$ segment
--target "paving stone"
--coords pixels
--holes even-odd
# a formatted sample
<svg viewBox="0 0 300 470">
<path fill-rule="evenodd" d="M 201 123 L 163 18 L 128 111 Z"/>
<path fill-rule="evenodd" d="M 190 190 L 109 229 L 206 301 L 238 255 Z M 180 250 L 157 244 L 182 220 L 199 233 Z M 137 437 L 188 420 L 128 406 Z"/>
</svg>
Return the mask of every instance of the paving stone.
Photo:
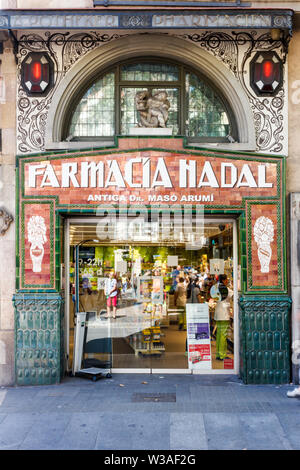
<svg viewBox="0 0 300 470">
<path fill-rule="evenodd" d="M 287 386 L 257 385 L 246 385 L 234 376 L 211 376 L 167 374 L 113 374 L 113 380 L 104 379 L 95 383 L 79 378 L 67 378 L 60 384 L 51 386 L 21 387 L 6 387 L 0 390 L 0 448 L 11 449 L 91 449 L 95 448 L 113 450 L 149 449 L 166 450 L 171 449 L 186 450 L 207 448 L 212 449 L 281 449 L 300 448 L 300 428 L 299 423 L 300 400 L 291 400 L 286 397 L 286 393 L 291 387 Z M 176 402 L 149 402 L 133 403 L 132 398 L 135 393 L 176 393 Z"/>
<path fill-rule="evenodd" d="M 5 400 L 7 393 L 7 391 L 5 390 L 0 390 L 0 408 Z"/>
<path fill-rule="evenodd" d="M 158 449 L 167 451 L 170 447 L 169 428 L 170 429 L 169 415 L 164 413 L 159 415 L 150 412 L 146 414 L 144 412 L 138 413 L 129 413 L 123 412 L 123 414 L 109 413 L 104 413 L 103 420 L 100 425 L 95 448 L 103 450 L 110 450 L 114 449 L 125 450 L 153 450 Z"/>
<path fill-rule="evenodd" d="M 4 419 L 5 419 L 7 415 L 5 414 L 0 414 L 0 425 Z"/>
<path fill-rule="evenodd" d="M 62 450 L 91 450 L 95 448 L 100 422 L 103 421 L 103 414 L 92 412 L 87 413 L 82 413 L 72 414 L 69 422 L 57 446 L 57 449 Z"/>
<path fill-rule="evenodd" d="M 280 423 L 291 445 L 294 450 L 300 450 L 300 424 L 299 413 L 291 412 L 287 413 L 283 413 L 280 411 L 277 416 Z"/>
<path fill-rule="evenodd" d="M 204 426 L 203 415 L 199 413 L 192 414 L 178 413 L 172 413 L 170 416 L 170 449 L 179 450 L 205 450 L 208 448 L 206 435 Z"/>
<path fill-rule="evenodd" d="M 20 449 L 25 450 L 43 450 L 58 449 L 66 428 L 70 422 L 71 416 L 63 413 L 53 413 L 45 412 L 47 413 L 40 414 L 36 420 L 34 425 L 27 434 L 24 440 L 20 446 Z"/>
<path fill-rule="evenodd" d="M 204 423 L 208 444 L 208 450 L 242 450 L 245 446 L 245 439 L 242 433 L 242 427 L 237 414 L 223 413 L 204 413 Z"/>
<path fill-rule="evenodd" d="M 0 450 L 13 450 L 19 448 L 31 429 L 34 427 L 39 416 L 35 414 L 27 413 L 16 413 L 7 415 L 5 419 L 2 422 L 0 428 Z"/>
<path fill-rule="evenodd" d="M 245 448 L 252 450 L 291 450 L 292 446 L 287 438 L 281 425 L 276 415 L 272 413 L 263 413 L 257 414 L 253 413 L 245 415 L 241 414 L 240 413 L 239 418 L 243 431 L 243 435 L 245 436 Z"/>
</svg>

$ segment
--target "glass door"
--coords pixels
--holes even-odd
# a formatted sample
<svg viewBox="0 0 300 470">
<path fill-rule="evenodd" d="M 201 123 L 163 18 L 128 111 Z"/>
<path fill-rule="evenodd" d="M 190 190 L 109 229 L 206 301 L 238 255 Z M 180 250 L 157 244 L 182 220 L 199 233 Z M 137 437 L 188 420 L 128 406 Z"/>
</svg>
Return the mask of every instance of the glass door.
<svg viewBox="0 0 300 470">
<path fill-rule="evenodd" d="M 97 219 L 78 219 L 69 221 L 69 245 L 68 254 L 69 276 L 68 316 L 69 330 L 69 368 L 73 358 L 74 316 L 76 311 L 88 312 L 89 332 L 84 352 L 85 366 L 96 366 L 102 361 L 105 354 L 111 357 L 113 370 L 132 372 L 143 371 L 163 372 L 210 373 L 215 371 L 236 372 L 235 349 L 235 320 L 234 316 L 236 296 L 235 227 L 234 221 L 220 221 L 205 219 L 203 235 L 195 243 L 190 235 L 174 230 L 174 221 L 165 217 L 149 218 L 147 213 L 142 218 L 123 221 L 115 216 L 109 222 Z"/>
</svg>

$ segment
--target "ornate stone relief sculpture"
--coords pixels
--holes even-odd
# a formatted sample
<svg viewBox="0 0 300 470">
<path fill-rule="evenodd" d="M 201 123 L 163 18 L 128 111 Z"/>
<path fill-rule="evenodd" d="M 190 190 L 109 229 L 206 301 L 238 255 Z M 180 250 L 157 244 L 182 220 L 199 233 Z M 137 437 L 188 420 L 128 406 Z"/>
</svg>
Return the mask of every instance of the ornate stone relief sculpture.
<svg viewBox="0 0 300 470">
<path fill-rule="evenodd" d="M 13 218 L 4 208 L 0 208 L 0 234 L 1 236 L 5 235 L 5 234 L 9 228 L 9 227 L 13 220 Z"/>
<path fill-rule="evenodd" d="M 170 107 L 170 103 L 167 99 L 168 95 L 166 91 L 161 90 L 157 92 L 153 95 L 148 91 L 142 91 L 137 93 L 135 97 L 136 108 L 139 113 L 140 120 L 138 124 L 138 127 L 165 128 L 167 123 L 168 117 L 168 111 Z"/>
</svg>

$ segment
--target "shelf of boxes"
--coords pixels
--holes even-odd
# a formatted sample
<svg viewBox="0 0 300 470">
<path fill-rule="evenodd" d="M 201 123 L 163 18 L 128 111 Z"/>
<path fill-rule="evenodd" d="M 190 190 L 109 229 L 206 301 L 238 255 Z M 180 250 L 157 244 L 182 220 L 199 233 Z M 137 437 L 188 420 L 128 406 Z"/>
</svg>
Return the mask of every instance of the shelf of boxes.
<svg viewBox="0 0 300 470">
<path fill-rule="evenodd" d="M 128 343 L 134 351 L 136 355 L 142 354 L 143 355 L 152 355 L 161 354 L 165 349 L 165 345 L 161 342 L 160 335 L 160 327 L 151 327 L 144 330 L 140 333 L 133 335 L 128 338 Z"/>
</svg>

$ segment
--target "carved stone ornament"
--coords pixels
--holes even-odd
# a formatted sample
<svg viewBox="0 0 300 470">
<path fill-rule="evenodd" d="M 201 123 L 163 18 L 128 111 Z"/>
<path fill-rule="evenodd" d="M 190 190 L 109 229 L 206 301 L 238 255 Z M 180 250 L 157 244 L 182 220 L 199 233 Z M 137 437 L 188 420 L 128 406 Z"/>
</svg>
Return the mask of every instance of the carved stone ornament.
<svg viewBox="0 0 300 470">
<path fill-rule="evenodd" d="M 102 34 L 95 32 L 81 32 L 70 35 L 70 32 L 62 33 L 53 33 L 47 32 L 41 35 L 34 33 L 27 35 L 22 35 L 20 38 L 18 58 L 18 110 L 17 126 L 18 153 L 40 152 L 44 150 L 45 144 L 45 134 L 47 123 L 49 107 L 58 86 L 61 81 L 74 64 L 87 53 L 97 47 L 121 37 L 116 34 Z M 28 54 L 34 52 L 47 52 L 54 62 L 54 85 L 46 97 L 28 97 L 21 83 L 21 69 L 23 60 Z"/>
<path fill-rule="evenodd" d="M 18 88 L 17 127 L 18 153 L 40 152 L 45 150 L 45 134 L 48 118 L 48 112 L 54 95 L 61 81 L 77 61 L 92 50 L 105 44 L 124 37 L 129 34 L 102 34 L 98 32 L 79 32 L 72 34 L 68 32 L 52 32 L 23 34 L 19 39 L 18 64 Z M 257 51 L 276 51 L 281 60 L 285 63 L 287 55 L 288 38 L 285 42 L 273 41 L 269 32 L 261 32 L 255 31 L 224 32 L 220 31 L 206 31 L 190 34 L 170 34 L 195 44 L 215 57 L 226 66 L 240 83 L 244 90 L 252 109 L 256 136 L 256 152 L 285 153 L 287 149 L 287 134 L 284 116 L 287 111 L 286 106 L 287 100 L 284 86 L 274 97 L 257 97 L 249 85 L 248 64 Z M 21 85 L 20 72 L 23 60 L 31 52 L 47 52 L 54 62 L 54 85 L 47 97 L 28 97 Z M 157 127 L 148 122 L 140 125 L 146 127 Z M 127 23 L 138 22 L 137 18 L 129 18 Z M 281 22 L 279 17 L 276 24 Z"/>
<path fill-rule="evenodd" d="M 136 94 L 135 98 L 136 108 L 139 113 L 140 119 L 138 125 L 140 127 L 162 128 L 166 128 L 166 124 L 168 119 L 168 111 L 170 107 L 170 103 L 168 99 L 168 95 L 166 91 L 162 90 L 157 92 L 153 95 L 148 91 L 141 91 Z"/>
<path fill-rule="evenodd" d="M 284 87 L 279 91 L 275 97 L 257 97 L 248 83 L 247 67 L 249 62 L 256 52 L 276 51 L 281 60 L 285 63 L 287 56 L 289 37 L 284 42 L 278 41 L 273 41 L 269 32 L 260 34 L 256 31 L 246 32 L 232 32 L 231 34 L 215 31 L 206 31 L 208 32 L 179 35 L 182 38 L 196 43 L 224 63 L 239 81 L 244 89 L 253 112 L 253 116 L 256 134 L 257 151 L 261 152 L 280 153 L 284 153 L 287 145 L 286 140 L 286 133 L 284 127 L 284 109 L 286 101 L 285 91 Z"/>
<path fill-rule="evenodd" d="M 9 228 L 9 227 L 13 220 L 13 218 L 4 208 L 0 208 L 0 235 L 3 236 Z"/>
</svg>

